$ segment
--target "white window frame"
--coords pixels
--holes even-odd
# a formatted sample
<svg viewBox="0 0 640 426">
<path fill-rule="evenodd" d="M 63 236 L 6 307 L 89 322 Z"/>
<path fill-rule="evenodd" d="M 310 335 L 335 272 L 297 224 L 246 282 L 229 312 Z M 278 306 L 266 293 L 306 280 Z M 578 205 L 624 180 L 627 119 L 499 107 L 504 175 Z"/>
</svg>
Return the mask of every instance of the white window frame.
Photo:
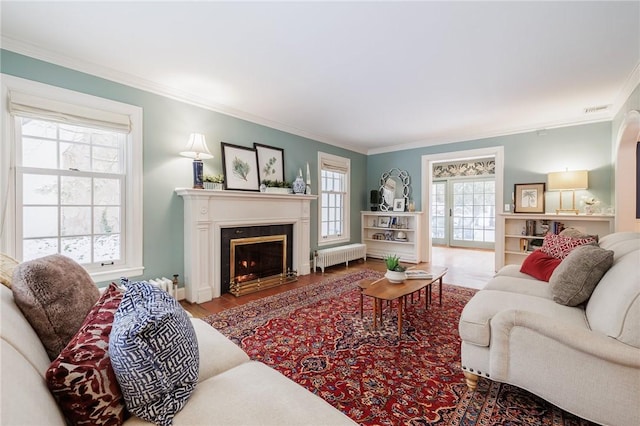
<svg viewBox="0 0 640 426">
<path fill-rule="evenodd" d="M 2 129 L 2 143 L 0 149 L 0 197 L 2 209 L 0 213 L 0 251 L 15 257 L 19 253 L 18 244 L 22 244 L 21 232 L 15 230 L 22 230 L 20 198 L 16 192 L 16 137 L 15 118 L 8 112 L 9 94 L 13 91 L 49 100 L 75 105 L 81 108 L 85 108 L 130 116 L 131 131 L 128 135 L 126 147 L 125 178 L 124 232 L 122 236 L 124 247 L 124 262 L 111 266 L 103 266 L 99 270 L 86 268 L 93 280 L 99 282 L 117 279 L 122 276 L 132 277 L 142 275 L 144 270 L 143 261 L 143 121 L 142 108 L 4 74 L 0 74 L 2 81 L 1 119 Z"/>
<path fill-rule="evenodd" d="M 324 246 L 350 242 L 350 202 L 351 198 L 350 189 L 350 159 L 322 152 L 318 152 L 318 190 L 319 194 L 318 199 L 318 246 Z M 331 236 L 324 238 L 322 234 L 322 173 L 323 169 L 330 169 L 330 167 L 345 170 L 345 189 L 343 215 L 342 221 L 343 223 L 343 233 L 339 236 Z"/>
</svg>

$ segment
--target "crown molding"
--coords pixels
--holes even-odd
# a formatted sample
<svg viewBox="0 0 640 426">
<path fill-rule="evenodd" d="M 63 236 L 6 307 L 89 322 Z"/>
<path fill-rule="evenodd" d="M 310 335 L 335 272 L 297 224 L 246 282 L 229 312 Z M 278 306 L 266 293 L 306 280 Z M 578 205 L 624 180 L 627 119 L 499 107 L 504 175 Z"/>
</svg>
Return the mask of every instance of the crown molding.
<svg viewBox="0 0 640 426">
<path fill-rule="evenodd" d="M 613 105 L 612 111 L 613 111 L 612 117 L 615 117 L 621 110 L 630 96 L 633 92 L 640 84 L 640 62 L 638 62 L 635 67 L 626 80 L 623 86 Z"/>
<path fill-rule="evenodd" d="M 293 126 L 274 121 L 221 104 L 216 103 L 188 92 L 164 85 L 130 74 L 90 62 L 77 59 L 4 36 L 2 36 L 0 48 L 39 60 L 121 84 L 215 112 L 274 129 L 363 154 L 367 151 L 361 147 L 353 146 L 321 134 L 306 131 Z"/>
</svg>

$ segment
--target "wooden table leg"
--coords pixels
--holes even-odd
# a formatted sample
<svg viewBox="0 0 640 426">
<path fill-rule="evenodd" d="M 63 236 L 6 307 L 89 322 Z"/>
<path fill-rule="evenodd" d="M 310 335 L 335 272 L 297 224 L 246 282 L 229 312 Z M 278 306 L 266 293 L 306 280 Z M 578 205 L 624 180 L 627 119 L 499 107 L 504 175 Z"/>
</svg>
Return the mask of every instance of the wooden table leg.
<svg viewBox="0 0 640 426">
<path fill-rule="evenodd" d="M 376 329 L 377 329 L 377 307 L 378 303 L 376 297 L 372 298 L 373 302 L 373 328 Z"/>
<path fill-rule="evenodd" d="M 442 306 L 442 301 L 443 283 L 443 277 L 440 277 L 439 282 L 439 305 Z"/>
<path fill-rule="evenodd" d="M 360 304 L 359 306 L 360 310 L 360 314 L 361 320 L 363 317 L 363 297 L 362 288 L 360 291 Z"/>
<path fill-rule="evenodd" d="M 402 330 L 403 316 L 402 318 L 403 304 L 403 300 L 404 298 L 400 297 L 402 298 L 398 298 L 398 337 L 401 337 Z"/>
</svg>

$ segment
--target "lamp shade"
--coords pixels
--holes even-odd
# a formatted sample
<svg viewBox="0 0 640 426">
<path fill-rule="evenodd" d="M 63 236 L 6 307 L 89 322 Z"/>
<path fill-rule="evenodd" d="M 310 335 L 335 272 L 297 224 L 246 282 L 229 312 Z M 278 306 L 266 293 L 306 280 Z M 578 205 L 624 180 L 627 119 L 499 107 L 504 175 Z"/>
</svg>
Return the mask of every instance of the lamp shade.
<svg viewBox="0 0 640 426">
<path fill-rule="evenodd" d="M 208 149 L 206 142 L 205 135 L 197 133 L 192 133 L 189 137 L 187 144 L 184 150 L 180 154 L 180 155 L 198 160 L 203 159 L 208 159 L 213 158 L 213 156 Z"/>
<path fill-rule="evenodd" d="M 547 190 L 553 191 L 574 190 L 583 190 L 588 188 L 588 171 L 585 170 L 581 171 L 574 171 L 554 172 L 547 174 Z"/>
</svg>

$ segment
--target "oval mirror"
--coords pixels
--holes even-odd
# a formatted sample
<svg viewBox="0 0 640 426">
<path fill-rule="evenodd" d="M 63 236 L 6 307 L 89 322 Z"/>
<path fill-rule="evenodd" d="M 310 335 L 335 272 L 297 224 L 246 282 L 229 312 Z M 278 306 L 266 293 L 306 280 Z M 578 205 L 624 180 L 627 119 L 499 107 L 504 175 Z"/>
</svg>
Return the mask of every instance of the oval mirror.
<svg viewBox="0 0 640 426">
<path fill-rule="evenodd" d="M 400 204 L 403 206 L 401 211 L 405 211 L 409 203 L 410 191 L 410 176 L 406 171 L 393 168 L 387 172 L 383 173 L 380 180 L 380 191 L 381 199 L 379 207 L 381 211 L 394 211 L 394 206 L 399 207 L 400 206 L 395 204 L 395 200 L 403 200 Z"/>
</svg>

